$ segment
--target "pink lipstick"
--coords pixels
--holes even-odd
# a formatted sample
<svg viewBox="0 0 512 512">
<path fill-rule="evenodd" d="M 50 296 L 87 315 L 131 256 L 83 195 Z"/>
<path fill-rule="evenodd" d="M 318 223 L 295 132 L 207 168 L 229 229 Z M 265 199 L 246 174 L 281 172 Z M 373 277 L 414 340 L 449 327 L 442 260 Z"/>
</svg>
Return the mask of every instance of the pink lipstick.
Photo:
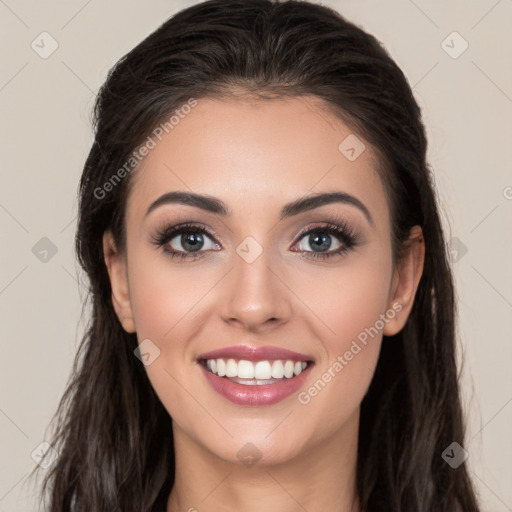
<svg viewBox="0 0 512 512">
<path fill-rule="evenodd" d="M 276 403 L 288 397 L 300 388 L 309 374 L 314 362 L 311 356 L 276 347 L 260 347 L 256 348 L 244 345 L 239 345 L 216 350 L 202 354 L 198 358 L 201 369 L 211 387 L 222 396 L 233 403 L 246 406 L 269 405 Z"/>
</svg>

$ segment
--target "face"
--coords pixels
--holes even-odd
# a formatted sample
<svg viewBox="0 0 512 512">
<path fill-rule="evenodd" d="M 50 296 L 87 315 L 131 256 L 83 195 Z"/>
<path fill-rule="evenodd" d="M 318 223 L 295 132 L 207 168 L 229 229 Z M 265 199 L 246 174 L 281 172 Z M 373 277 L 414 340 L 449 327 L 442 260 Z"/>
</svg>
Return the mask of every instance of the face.
<svg viewBox="0 0 512 512">
<path fill-rule="evenodd" d="M 152 149 L 134 175 L 126 210 L 127 254 L 117 254 L 109 233 L 104 236 L 105 256 L 112 284 L 114 307 L 125 330 L 136 333 L 149 363 L 145 366 L 150 382 L 173 420 L 175 440 L 185 440 L 203 453 L 238 463 L 247 455 L 269 464 L 288 461 L 333 440 L 355 439 L 360 404 L 373 377 L 383 334 L 393 335 L 405 325 L 422 268 L 421 254 L 405 260 L 400 274 L 392 265 L 390 211 L 385 189 L 376 171 L 377 157 L 371 146 L 338 119 L 320 108 L 319 100 L 305 97 L 264 101 L 203 99 Z M 207 196 L 208 202 L 166 200 L 161 197 L 174 192 Z M 306 200 L 315 196 L 321 197 L 316 203 Z"/>
</svg>

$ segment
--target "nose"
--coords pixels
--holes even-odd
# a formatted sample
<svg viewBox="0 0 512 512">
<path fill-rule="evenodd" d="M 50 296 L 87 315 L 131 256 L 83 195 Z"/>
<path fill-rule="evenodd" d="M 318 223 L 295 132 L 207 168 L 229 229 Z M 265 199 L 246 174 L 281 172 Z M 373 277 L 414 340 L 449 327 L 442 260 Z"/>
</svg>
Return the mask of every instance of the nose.
<svg viewBox="0 0 512 512">
<path fill-rule="evenodd" d="M 268 253 L 264 250 L 255 261 L 249 262 L 237 254 L 234 255 L 233 268 L 228 274 L 224 283 L 220 307 L 222 319 L 227 323 L 248 331 L 262 333 L 285 323 L 289 320 L 291 313 L 290 297 L 292 293 L 275 270 L 271 267 L 271 263 Z"/>
</svg>

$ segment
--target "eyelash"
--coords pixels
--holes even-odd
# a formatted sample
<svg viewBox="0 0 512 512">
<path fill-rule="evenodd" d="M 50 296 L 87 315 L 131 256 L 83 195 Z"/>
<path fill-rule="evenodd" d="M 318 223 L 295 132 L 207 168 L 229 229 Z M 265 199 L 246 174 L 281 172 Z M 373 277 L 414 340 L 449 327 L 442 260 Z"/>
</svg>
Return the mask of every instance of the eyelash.
<svg viewBox="0 0 512 512">
<path fill-rule="evenodd" d="M 342 246 L 334 251 L 328 252 L 300 251 L 293 251 L 307 253 L 309 257 L 316 259 L 324 260 L 334 257 L 340 257 L 359 245 L 359 235 L 348 224 L 344 219 L 336 220 L 337 224 L 331 222 L 327 222 L 320 226 L 316 226 L 312 228 L 306 228 L 297 234 L 297 240 L 294 245 L 299 242 L 306 236 L 313 233 L 325 233 L 329 235 L 334 235 L 341 240 Z M 151 237 L 151 243 L 159 247 L 162 247 L 178 235 L 185 233 L 202 234 L 206 234 L 215 241 L 215 234 L 202 224 L 184 223 L 177 225 L 163 228 Z M 164 247 L 164 252 L 172 258 L 178 258 L 179 260 L 196 259 L 202 257 L 206 251 L 199 251 L 196 253 L 181 251 L 170 250 Z"/>
</svg>

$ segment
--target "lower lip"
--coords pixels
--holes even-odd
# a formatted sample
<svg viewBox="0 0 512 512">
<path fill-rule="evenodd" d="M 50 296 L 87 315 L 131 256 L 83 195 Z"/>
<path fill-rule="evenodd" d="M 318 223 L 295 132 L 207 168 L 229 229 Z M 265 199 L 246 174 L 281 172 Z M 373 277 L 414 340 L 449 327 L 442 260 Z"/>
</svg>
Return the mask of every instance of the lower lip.
<svg viewBox="0 0 512 512">
<path fill-rule="evenodd" d="M 290 396 L 300 388 L 306 379 L 313 364 L 309 362 L 307 368 L 297 376 L 290 379 L 284 378 L 277 383 L 265 385 L 245 385 L 234 382 L 227 378 L 218 376 L 211 372 L 201 364 L 199 364 L 208 382 L 215 391 L 228 400 L 238 405 L 254 406 L 269 405 L 279 402 Z"/>
</svg>

